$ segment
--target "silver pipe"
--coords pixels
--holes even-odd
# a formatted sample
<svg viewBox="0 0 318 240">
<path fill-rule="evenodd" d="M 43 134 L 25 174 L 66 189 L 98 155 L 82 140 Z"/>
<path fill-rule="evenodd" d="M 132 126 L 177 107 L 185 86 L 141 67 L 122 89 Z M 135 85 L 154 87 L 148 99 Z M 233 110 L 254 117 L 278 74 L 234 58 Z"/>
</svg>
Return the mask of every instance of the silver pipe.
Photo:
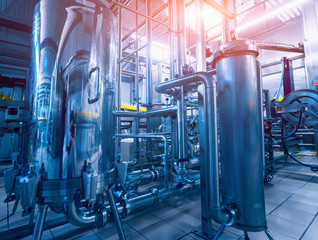
<svg viewBox="0 0 318 240">
<path fill-rule="evenodd" d="M 202 92 L 202 96 L 199 96 L 199 100 L 201 104 L 199 112 L 201 121 L 200 124 L 200 145 L 202 149 L 200 152 L 201 170 L 201 179 L 203 202 L 205 201 L 208 206 L 204 206 L 208 219 L 210 210 L 213 218 L 217 222 L 223 224 L 228 224 L 232 223 L 236 213 L 231 212 L 221 204 L 220 198 L 219 171 L 218 149 L 217 128 L 216 87 L 216 83 L 213 77 L 209 74 L 205 72 L 198 72 L 193 74 L 161 83 L 156 86 L 156 91 L 160 93 L 166 93 L 169 89 L 193 83 L 203 83 L 205 87 Z"/>
<path fill-rule="evenodd" d="M 152 107 L 153 100 L 153 96 L 152 92 L 153 90 L 152 79 L 152 65 L 151 48 L 151 44 L 148 44 L 146 50 L 146 105 L 150 110 Z M 152 30 L 151 23 L 150 19 L 146 19 L 146 30 L 147 42 L 151 42 L 152 38 Z M 151 142 L 148 138 L 146 145 L 146 153 L 147 157 L 150 156 L 151 152 Z M 148 15 L 151 15 L 151 0 L 146 0 L 146 11 Z M 147 133 L 151 132 L 151 121 L 148 117 L 146 120 L 146 129 Z"/>
<path fill-rule="evenodd" d="M 190 184 L 185 184 L 182 188 L 178 188 L 177 186 L 172 187 L 168 189 L 166 188 L 158 190 L 159 189 L 154 189 L 149 193 L 132 198 L 124 200 L 125 205 L 124 210 L 127 215 L 128 215 L 134 212 L 146 209 L 146 208 L 151 207 L 170 197 L 171 197 L 175 196 L 179 194 L 183 194 L 200 186 L 200 181 L 197 180 Z"/>
<path fill-rule="evenodd" d="M 151 43 L 147 45 L 146 52 L 146 76 L 147 74 L 146 81 L 146 104 L 147 106 L 151 106 L 152 102 L 152 66 L 151 47 Z M 147 42 L 151 42 L 152 38 L 152 34 L 151 23 L 150 19 L 147 19 L 146 22 L 146 26 Z M 146 10 L 148 15 L 151 15 L 151 0 L 146 0 Z"/>
<path fill-rule="evenodd" d="M 281 59 L 280 61 L 276 61 L 271 63 L 265 64 L 261 66 L 262 68 L 262 69 L 273 66 L 277 65 L 281 65 L 282 63 Z M 298 55 L 290 58 L 287 58 L 292 61 L 301 59 L 305 58 L 305 55 L 303 54 Z"/>
<path fill-rule="evenodd" d="M 122 112 L 124 111 L 116 112 L 114 113 L 115 117 L 133 117 L 144 118 L 158 116 L 175 115 L 177 111 L 177 108 L 175 107 L 170 107 L 166 108 L 162 108 L 149 111 L 145 112 Z"/>
<path fill-rule="evenodd" d="M 110 1 L 113 3 L 119 6 L 120 7 L 124 8 L 128 10 L 144 17 L 148 20 L 151 21 L 149 20 L 159 23 L 161 25 L 166 26 L 169 30 L 170 28 L 171 27 L 167 24 L 156 19 L 150 16 L 152 15 L 148 13 L 146 14 L 145 14 L 141 12 L 127 6 L 118 2 L 113 0 L 114 1 Z"/>
<path fill-rule="evenodd" d="M 156 10 L 154 12 L 152 15 L 153 18 L 157 17 L 159 15 L 168 7 L 169 3 L 170 2 L 167 2 L 162 5 Z M 136 30 L 137 29 L 134 29 L 129 32 L 123 37 L 123 41 L 127 40 Z M 146 21 L 144 21 L 140 24 L 136 26 L 138 27 L 135 28 L 141 29 L 145 27 L 146 23 Z M 137 10 L 138 10 L 137 6 L 136 9 Z M 137 34 L 136 36 L 138 36 Z M 137 15 L 138 17 L 138 14 Z"/>
<path fill-rule="evenodd" d="M 158 134 L 159 135 L 153 134 L 117 134 L 116 133 L 115 138 L 138 138 L 161 139 L 164 141 L 164 153 L 162 157 L 162 162 L 164 166 L 164 185 L 166 189 L 168 186 L 168 168 L 167 163 L 168 145 L 168 141 L 167 136 Z"/>
<path fill-rule="evenodd" d="M 146 47 L 154 41 L 155 41 L 160 38 L 164 35 L 168 33 L 169 33 L 169 31 L 165 31 L 163 32 L 154 38 L 149 42 L 146 43 L 142 46 L 130 53 L 124 57 L 120 58 L 119 58 L 118 62 L 122 62 L 126 59 L 133 55 L 134 54 L 138 51 L 139 51 Z"/>
<path fill-rule="evenodd" d="M 118 10 L 119 14 L 118 15 L 118 57 L 120 60 L 122 57 L 122 9 L 119 5 Z M 117 96 L 116 94 L 117 100 L 117 111 L 120 111 L 121 109 L 121 94 L 120 96 L 121 90 L 121 75 L 122 71 L 121 68 L 122 64 L 119 60 L 118 63 L 118 71 L 117 90 Z M 116 162 L 120 154 L 120 143 L 119 139 L 115 139 L 115 148 L 116 152 L 115 161 Z M 116 130 L 116 134 L 120 134 L 121 132 L 121 119 L 119 118 L 117 118 L 116 125 L 117 126 Z"/>
<path fill-rule="evenodd" d="M 280 51 L 289 52 L 304 53 L 304 48 L 302 47 L 297 47 L 293 45 L 280 43 L 267 42 L 253 41 L 255 45 L 261 49 L 271 50 Z"/>
<path fill-rule="evenodd" d="M 138 115 L 139 111 L 139 53 L 137 50 L 135 57 L 135 98 L 136 106 L 137 110 L 136 111 Z M 134 157 L 133 161 L 131 165 L 136 165 L 139 161 L 139 139 L 134 139 Z M 136 37 L 135 42 L 135 48 L 138 49 L 138 42 L 139 44 L 138 37 L 138 14 L 136 14 L 135 17 L 135 33 Z M 139 118 L 137 117 L 136 116 L 134 120 L 135 128 L 135 134 L 139 134 Z M 138 10 L 138 2 L 137 0 L 135 4 L 136 6 L 136 10 Z"/>
<path fill-rule="evenodd" d="M 204 9 L 204 4 L 203 0 L 196 0 L 195 3 L 195 14 L 196 22 L 195 20 L 196 26 L 196 47 L 197 71 L 206 71 L 206 47 L 204 23 L 204 14 L 202 14 L 202 13 Z"/>
<path fill-rule="evenodd" d="M 185 56 L 185 31 L 184 22 L 185 24 L 184 13 L 185 8 L 184 4 L 184 0 L 171 1 L 169 6 L 170 14 L 169 13 L 170 19 L 170 24 L 172 27 L 170 38 L 170 50 L 171 54 L 170 65 L 170 77 L 173 78 L 177 76 L 182 76 L 182 68 L 184 64 Z"/>
<path fill-rule="evenodd" d="M 127 180 L 128 182 L 133 181 L 136 179 L 140 180 L 142 185 L 143 184 L 148 183 L 160 180 L 161 179 L 164 177 L 164 172 L 162 168 L 158 169 L 153 169 L 146 171 L 142 172 L 132 173 L 127 175 Z"/>
<path fill-rule="evenodd" d="M 33 233 L 32 240 L 41 240 L 44 226 L 46 216 L 48 208 L 48 205 L 39 205 L 39 210 L 35 227 Z"/>
<path fill-rule="evenodd" d="M 186 128 L 186 111 L 184 101 L 184 88 L 182 85 L 180 88 L 180 93 L 179 98 L 177 101 L 178 110 L 177 113 L 178 135 L 178 145 L 179 143 L 178 156 L 179 160 L 178 167 L 178 182 L 183 182 L 183 177 L 186 171 L 186 164 L 183 160 L 188 156 L 186 155 L 187 149 Z"/>
<path fill-rule="evenodd" d="M 76 226 L 89 226 L 95 223 L 97 217 L 96 212 L 92 211 L 84 211 L 80 209 L 76 206 L 74 202 L 73 202 L 66 204 L 67 212 L 68 213 L 66 213 L 68 221 L 72 224 Z M 105 210 L 107 209 L 103 210 L 103 215 L 106 216 L 107 216 L 107 211 Z"/>
<path fill-rule="evenodd" d="M 223 14 L 222 16 L 223 22 L 223 39 L 224 43 L 231 41 L 231 31 L 235 29 L 236 27 L 236 7 L 235 0 L 222 0 L 221 2 L 223 7 L 234 14 L 234 18 L 233 20 L 228 18 L 227 16 Z"/>
</svg>

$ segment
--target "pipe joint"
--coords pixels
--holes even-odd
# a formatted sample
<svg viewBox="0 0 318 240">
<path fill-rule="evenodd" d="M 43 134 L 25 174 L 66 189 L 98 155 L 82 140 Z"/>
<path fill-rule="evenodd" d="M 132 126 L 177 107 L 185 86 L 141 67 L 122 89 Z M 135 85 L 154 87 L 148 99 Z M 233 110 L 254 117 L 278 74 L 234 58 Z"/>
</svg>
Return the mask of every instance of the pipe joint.
<svg viewBox="0 0 318 240">
<path fill-rule="evenodd" d="M 236 221 L 238 217 L 238 210 L 235 206 L 234 204 L 231 204 L 226 207 L 223 206 L 223 205 L 219 207 L 213 207 L 211 208 L 211 212 L 213 220 L 220 224 L 224 224 L 226 226 L 232 226 Z"/>
</svg>

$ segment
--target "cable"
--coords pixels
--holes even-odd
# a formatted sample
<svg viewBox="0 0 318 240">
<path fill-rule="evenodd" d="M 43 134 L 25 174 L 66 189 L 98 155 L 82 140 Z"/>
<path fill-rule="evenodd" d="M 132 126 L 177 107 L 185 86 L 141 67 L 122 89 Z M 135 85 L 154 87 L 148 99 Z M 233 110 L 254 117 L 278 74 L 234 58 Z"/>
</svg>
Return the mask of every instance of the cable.
<svg viewBox="0 0 318 240">
<path fill-rule="evenodd" d="M 309 167 L 312 171 L 317 172 L 318 170 L 318 165 L 311 165 L 303 163 L 292 156 L 289 152 L 285 145 L 283 140 L 282 141 L 282 146 L 284 150 L 291 159 L 292 159 L 299 164 L 306 167 Z M 296 129 L 298 130 L 301 120 L 302 111 L 300 111 L 300 120 L 296 128 L 293 132 L 292 134 L 294 134 Z M 283 136 L 283 127 L 284 127 L 283 120 L 282 121 L 282 130 L 281 130 Z M 285 139 L 284 138 L 282 135 L 281 139 Z"/>
<path fill-rule="evenodd" d="M 282 144 L 283 148 L 289 157 L 299 164 L 305 166 L 305 167 L 309 167 L 312 171 L 317 172 L 318 170 L 318 165 L 311 165 L 303 163 L 293 157 L 288 151 L 285 145 L 284 144 L 282 140 Z"/>
<path fill-rule="evenodd" d="M 273 138 L 276 139 L 286 139 L 294 135 L 298 130 L 300 126 L 302 118 L 302 109 L 300 112 L 299 119 L 298 123 L 296 127 L 293 131 L 293 132 L 286 136 L 279 137 L 275 136 L 274 136 L 269 132 L 265 132 L 268 134 Z M 283 134 L 283 127 L 282 129 L 282 136 Z"/>
</svg>

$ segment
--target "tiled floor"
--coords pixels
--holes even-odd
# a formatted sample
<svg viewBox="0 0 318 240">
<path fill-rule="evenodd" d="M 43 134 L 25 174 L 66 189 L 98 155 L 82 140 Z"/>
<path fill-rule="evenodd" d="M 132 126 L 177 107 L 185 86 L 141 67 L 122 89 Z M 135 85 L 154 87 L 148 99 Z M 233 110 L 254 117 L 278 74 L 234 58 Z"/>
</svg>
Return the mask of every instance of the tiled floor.
<svg viewBox="0 0 318 240">
<path fill-rule="evenodd" d="M 265 195 L 267 219 L 269 229 L 276 240 L 290 240 L 294 239 L 309 240 L 318 239 L 318 173 L 314 173 L 309 169 L 290 162 L 286 164 L 281 164 L 277 166 L 277 172 L 274 177 L 273 181 L 265 186 Z M 130 216 L 123 220 L 123 225 L 127 239 L 136 240 L 140 239 L 161 240 L 173 240 L 180 239 L 185 240 L 198 239 L 202 239 L 194 233 L 190 232 L 200 225 L 200 193 L 198 189 L 183 196 L 175 197 L 155 208 L 149 209 Z M 68 224 L 45 231 L 43 235 L 43 239 L 83 239 L 87 240 L 94 239 L 118 239 L 114 223 L 111 223 L 101 230 L 89 228 L 79 228 Z M 220 239 L 239 239 L 243 240 L 243 232 L 233 228 L 227 228 Z M 17 214 L 10 218 L 10 227 L 14 227 L 26 223 L 27 219 L 20 219 L 21 207 L 19 207 Z M 316 156 L 298 156 L 298 158 L 307 163 L 314 164 L 318 164 Z M 256 233 L 249 233 L 250 238 L 257 240 L 268 239 L 263 231 Z M 0 201 L 3 202 L 4 197 L 4 184 L 2 176 L 0 179 Z M 6 216 L 6 205 L 0 202 L 0 220 Z M 7 224 L 5 219 L 0 222 L 0 231 L 7 230 Z M 31 236 L 24 238 L 31 239 Z"/>
</svg>

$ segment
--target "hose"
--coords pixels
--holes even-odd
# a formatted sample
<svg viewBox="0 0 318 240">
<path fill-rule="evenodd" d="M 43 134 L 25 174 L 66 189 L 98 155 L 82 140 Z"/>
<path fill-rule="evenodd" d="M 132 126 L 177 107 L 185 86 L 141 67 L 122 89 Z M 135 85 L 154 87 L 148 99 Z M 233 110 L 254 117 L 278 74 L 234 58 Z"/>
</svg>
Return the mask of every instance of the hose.
<svg viewBox="0 0 318 240">
<path fill-rule="evenodd" d="M 277 100 L 277 97 L 279 97 L 279 94 L 281 90 L 281 86 L 283 85 L 284 71 L 284 63 L 282 63 L 282 70 L 283 68 L 282 73 L 281 79 L 278 90 L 273 97 L 273 99 Z"/>
<path fill-rule="evenodd" d="M 309 167 L 312 171 L 317 172 L 318 170 L 318 165 L 311 165 L 303 163 L 300 161 L 294 158 L 288 151 L 286 147 L 282 141 L 282 144 L 283 148 L 289 157 L 299 164 L 305 166 L 305 167 Z"/>
<path fill-rule="evenodd" d="M 284 150 L 290 158 L 299 164 L 306 167 L 309 167 L 312 171 L 317 172 L 318 170 L 318 165 L 311 165 L 303 163 L 292 156 L 289 152 L 284 143 L 284 141 L 282 141 L 282 146 Z M 288 136 L 284 137 L 286 138 L 292 136 L 298 129 L 301 121 L 302 111 L 300 111 L 300 116 L 298 124 L 296 128 L 293 132 L 293 133 Z M 282 136 L 283 134 L 283 126 L 284 126 L 282 121 Z M 283 135 L 280 139 L 284 139 Z"/>
<path fill-rule="evenodd" d="M 302 115 L 303 111 L 300 111 L 299 119 L 298 123 L 296 127 L 293 131 L 293 132 L 286 136 L 283 136 L 283 127 L 282 129 L 282 137 L 273 136 L 270 132 L 266 132 L 266 134 L 269 134 L 272 138 L 277 139 L 286 139 L 294 135 L 298 130 L 300 126 L 302 118 Z M 283 124 L 281 125 L 283 126 Z"/>
</svg>

